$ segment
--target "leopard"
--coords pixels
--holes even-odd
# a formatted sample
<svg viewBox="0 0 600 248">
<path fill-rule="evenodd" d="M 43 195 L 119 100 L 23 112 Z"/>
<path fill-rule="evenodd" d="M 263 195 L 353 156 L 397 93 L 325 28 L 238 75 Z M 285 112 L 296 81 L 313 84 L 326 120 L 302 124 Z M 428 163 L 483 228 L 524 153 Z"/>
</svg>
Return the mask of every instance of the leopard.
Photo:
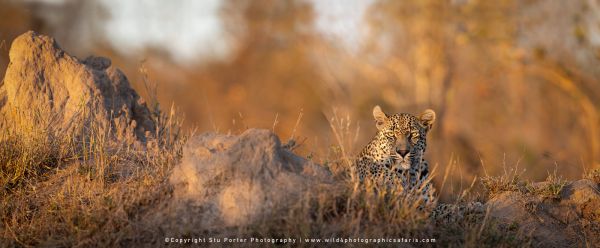
<svg viewBox="0 0 600 248">
<path fill-rule="evenodd" d="M 430 198 L 425 195 L 431 195 L 431 187 L 428 182 L 429 173 L 429 165 L 424 156 L 427 145 L 427 135 L 432 128 L 436 118 L 435 110 L 427 109 L 417 116 L 407 113 L 401 113 L 390 115 L 386 114 L 378 105 L 373 108 L 372 112 L 377 130 L 375 135 L 359 154 L 355 162 L 355 170 L 361 183 L 366 178 L 382 180 L 391 185 L 397 185 L 407 190 L 413 189 L 416 187 L 422 187 L 425 202 L 429 202 Z M 425 186 L 421 182 L 427 182 Z"/>
<path fill-rule="evenodd" d="M 384 113 L 380 106 L 376 105 L 372 112 L 377 130 L 376 134 L 358 155 L 355 162 L 355 170 L 361 182 L 368 178 L 377 181 L 382 181 L 389 186 L 397 186 L 405 190 L 411 190 L 421 198 L 423 205 L 418 209 L 426 209 L 422 206 L 427 204 L 431 208 L 430 218 L 437 223 L 448 223 L 459 220 L 471 215 L 482 213 L 484 208 L 482 203 L 478 202 L 463 204 L 438 203 L 435 194 L 435 190 L 431 183 L 429 165 L 424 156 L 427 145 L 427 136 L 436 120 L 435 110 L 427 109 L 416 116 L 408 113 L 401 113 L 390 115 Z"/>
</svg>

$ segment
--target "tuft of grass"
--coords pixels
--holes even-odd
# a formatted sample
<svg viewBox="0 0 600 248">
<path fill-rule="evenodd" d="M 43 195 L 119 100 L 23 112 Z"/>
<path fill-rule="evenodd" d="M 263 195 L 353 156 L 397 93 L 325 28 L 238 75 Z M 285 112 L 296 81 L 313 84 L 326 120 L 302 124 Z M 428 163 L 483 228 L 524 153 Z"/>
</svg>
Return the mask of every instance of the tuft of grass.
<svg viewBox="0 0 600 248">
<path fill-rule="evenodd" d="M 2 195 L 7 191 L 20 186 L 28 179 L 33 179 L 37 178 L 45 172 L 57 167 L 65 160 L 73 156 L 72 141 L 72 137 L 67 136 L 61 131 L 50 127 L 58 126 L 56 114 L 46 114 L 49 110 L 39 109 L 33 109 L 30 111 L 23 111 L 15 110 L 4 113 L 10 118 L 3 118 L 0 122 L 1 131 L 0 132 L 0 183 Z M 8 119 L 12 120 L 10 123 Z"/>
<path fill-rule="evenodd" d="M 357 122 L 354 126 L 348 113 L 345 117 L 339 115 L 337 109 L 333 108 L 331 117 L 328 119 L 332 133 L 335 139 L 336 144 L 330 146 L 328 159 L 331 160 L 324 162 L 330 166 L 332 171 L 337 172 L 347 172 L 350 177 L 354 177 L 354 157 L 348 155 L 354 152 L 355 145 L 359 137 L 360 127 Z M 334 173 L 339 174 L 341 173 Z"/>
<path fill-rule="evenodd" d="M 594 169 L 586 173 L 585 172 L 584 178 L 591 180 L 596 183 L 599 184 L 600 184 L 600 168 L 596 169 Z"/>
<path fill-rule="evenodd" d="M 520 191 L 523 185 L 520 179 L 520 174 L 518 174 L 512 170 L 508 173 L 505 173 L 499 176 L 485 176 L 481 178 L 481 182 L 484 187 L 490 196 L 492 196 L 508 191 Z"/>
<path fill-rule="evenodd" d="M 517 173 L 518 167 L 516 166 L 509 170 L 505 169 L 503 174 L 499 176 L 486 176 L 481 178 L 481 182 L 488 193 L 489 197 L 491 197 L 507 191 L 519 192 L 523 194 L 534 195 L 549 199 L 559 199 L 561 191 L 567 182 L 557 175 L 556 168 L 553 173 L 549 173 L 545 181 L 540 183 L 534 183 L 522 180 L 521 181 L 521 176 L 524 171 L 520 173 Z"/>
<path fill-rule="evenodd" d="M 183 145 L 188 136 L 181 131 L 182 120 L 173 108 L 166 114 L 157 108 L 151 113 L 157 127 L 155 133 L 147 135 L 145 144 L 136 138 L 132 127 L 122 119 L 108 120 L 105 114 L 83 107 L 69 126 L 58 122 L 60 113 L 53 113 L 46 109 L 17 110 L 7 113 L 11 117 L 0 121 L 0 205 L 0 246 L 112 246 L 135 239 L 143 215 L 157 203 L 169 198 L 170 190 L 167 180 L 170 171 L 181 155 Z"/>
<path fill-rule="evenodd" d="M 545 181 L 540 185 L 536 187 L 531 184 L 528 184 L 527 189 L 527 193 L 543 197 L 549 199 L 560 199 L 560 193 L 564 187 L 567 183 L 567 181 L 563 180 L 562 177 L 556 175 L 556 169 L 553 173 L 549 173 Z"/>
</svg>

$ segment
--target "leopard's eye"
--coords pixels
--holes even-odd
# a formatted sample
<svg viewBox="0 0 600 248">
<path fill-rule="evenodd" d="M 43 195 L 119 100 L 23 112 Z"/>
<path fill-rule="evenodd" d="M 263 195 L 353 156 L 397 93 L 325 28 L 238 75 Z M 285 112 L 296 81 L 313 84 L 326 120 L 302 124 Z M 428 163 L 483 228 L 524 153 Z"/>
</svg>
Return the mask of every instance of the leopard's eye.
<svg viewBox="0 0 600 248">
<path fill-rule="evenodd" d="M 395 139 L 395 135 L 394 132 L 387 132 L 383 134 L 388 138 L 393 139 Z"/>
<path fill-rule="evenodd" d="M 413 130 L 412 132 L 411 130 L 410 138 L 412 143 L 417 143 L 420 137 L 419 131 L 417 130 Z"/>
</svg>

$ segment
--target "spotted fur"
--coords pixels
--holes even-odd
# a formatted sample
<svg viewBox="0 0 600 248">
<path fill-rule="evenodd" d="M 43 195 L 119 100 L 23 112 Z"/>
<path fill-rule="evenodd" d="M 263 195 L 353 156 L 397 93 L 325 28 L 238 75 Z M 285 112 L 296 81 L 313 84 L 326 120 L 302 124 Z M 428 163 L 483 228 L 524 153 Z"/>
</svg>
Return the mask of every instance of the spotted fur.
<svg viewBox="0 0 600 248">
<path fill-rule="evenodd" d="M 425 161 L 424 156 L 427 144 L 426 139 L 427 135 L 435 120 L 435 112 L 429 109 L 425 111 L 417 117 L 407 113 L 396 114 L 389 116 L 383 112 L 378 105 L 373 110 L 373 115 L 375 119 L 378 130 L 374 137 L 366 146 L 358 156 L 356 163 L 356 171 L 361 181 L 368 177 L 384 180 L 392 184 L 400 185 L 406 189 L 412 189 L 429 176 L 429 167 L 427 161 Z M 432 188 L 428 185 L 418 185 L 425 191 L 426 195 L 430 195 Z"/>
<path fill-rule="evenodd" d="M 480 202 L 471 202 L 467 203 L 447 204 L 439 204 L 435 207 L 431 213 L 430 218 L 438 224 L 456 223 L 464 220 L 468 218 L 475 218 L 480 217 L 485 214 L 486 209 L 484 205 Z"/>
<path fill-rule="evenodd" d="M 428 179 L 429 175 L 429 168 L 424 156 L 427 144 L 427 135 L 435 121 L 435 112 L 429 109 L 417 116 L 405 113 L 396 114 L 389 116 L 382 111 L 377 105 L 373 110 L 373 114 L 378 131 L 374 137 L 359 154 L 355 164 L 358 176 L 361 181 L 368 177 L 377 180 L 382 180 L 389 185 L 403 187 L 403 190 L 412 190 L 419 193 L 425 204 L 437 202 L 432 198 L 434 190 Z M 459 221 L 472 215 L 481 214 L 484 210 L 483 204 L 478 202 L 463 204 L 437 204 L 429 216 L 437 223 L 447 223 Z"/>
</svg>

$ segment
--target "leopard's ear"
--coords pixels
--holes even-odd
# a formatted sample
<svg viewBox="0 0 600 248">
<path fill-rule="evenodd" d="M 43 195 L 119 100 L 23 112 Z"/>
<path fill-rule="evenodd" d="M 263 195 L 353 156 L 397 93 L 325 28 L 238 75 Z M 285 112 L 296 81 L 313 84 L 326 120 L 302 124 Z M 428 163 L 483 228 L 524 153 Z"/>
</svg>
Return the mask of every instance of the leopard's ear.
<svg viewBox="0 0 600 248">
<path fill-rule="evenodd" d="M 419 121 L 429 130 L 431 129 L 434 122 L 435 122 L 436 116 L 435 112 L 431 109 L 428 109 L 419 115 Z"/>
<path fill-rule="evenodd" d="M 373 108 L 373 116 L 375 120 L 377 129 L 380 130 L 386 125 L 389 120 L 387 116 L 381 109 L 378 105 Z"/>
</svg>

